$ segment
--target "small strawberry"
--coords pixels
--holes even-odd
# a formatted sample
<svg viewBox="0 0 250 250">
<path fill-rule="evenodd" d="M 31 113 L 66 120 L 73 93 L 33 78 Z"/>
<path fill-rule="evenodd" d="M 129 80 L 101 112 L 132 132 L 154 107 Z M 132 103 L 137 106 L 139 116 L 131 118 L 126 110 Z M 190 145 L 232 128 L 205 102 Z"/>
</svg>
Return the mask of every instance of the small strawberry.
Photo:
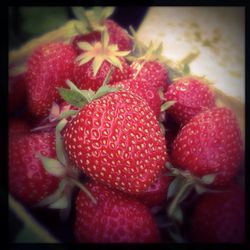
<svg viewBox="0 0 250 250">
<path fill-rule="evenodd" d="M 132 92 L 137 94 L 146 100 L 153 111 L 157 118 L 159 118 L 161 110 L 161 103 L 162 103 L 158 90 L 154 87 L 152 86 L 150 82 L 138 79 L 126 79 L 115 84 L 115 85 L 120 86 L 124 89 Z"/>
<path fill-rule="evenodd" d="M 23 107 L 25 103 L 26 98 L 26 94 L 25 73 L 23 73 L 13 76 L 9 76 L 8 89 L 8 111 L 11 113 Z"/>
<path fill-rule="evenodd" d="M 165 97 L 167 101 L 176 101 L 174 105 L 167 110 L 167 111 L 179 124 L 184 125 L 194 116 L 205 110 L 210 108 L 215 107 L 215 95 L 205 82 L 201 79 L 191 76 L 185 76 L 180 78 L 171 84 L 168 89 L 165 93 Z"/>
<path fill-rule="evenodd" d="M 240 129 L 235 114 L 227 108 L 216 108 L 211 109 L 197 115 L 193 118 L 181 129 L 173 143 L 172 158 L 174 165 L 188 171 L 195 176 L 200 177 L 210 174 L 217 174 L 212 185 L 223 186 L 230 182 L 236 175 L 240 168 L 240 165 L 243 158 L 243 144 Z"/>
<path fill-rule="evenodd" d="M 57 90 L 57 87 L 67 86 L 66 85 L 65 81 L 73 75 L 74 62 L 76 54 L 72 46 L 61 42 L 55 42 L 51 43 L 45 44 L 34 50 L 28 59 L 27 64 L 27 70 L 26 75 L 28 95 L 28 106 L 30 113 L 34 116 L 38 118 L 42 118 L 49 114 L 49 109 L 54 101 L 58 101 L 60 97 Z"/>
<path fill-rule="evenodd" d="M 214 243 L 244 243 L 245 239 L 245 194 L 243 188 L 237 184 L 233 184 L 227 189 L 223 192 L 206 194 L 202 197 L 198 201 L 194 208 L 192 220 L 191 224 L 192 228 L 191 232 L 193 242 Z"/>
<path fill-rule="evenodd" d="M 41 153 L 45 156 L 53 157 L 56 155 L 55 144 L 55 138 L 54 133 L 36 133 L 32 134 L 30 133 L 15 137 L 9 137 L 9 187 L 10 193 L 24 203 L 28 205 L 33 205 L 41 200 L 51 193 L 57 188 L 58 184 L 58 179 L 53 176 L 48 174 L 42 165 L 42 162 L 36 157 L 37 153 Z"/>
<path fill-rule="evenodd" d="M 163 63 L 159 60 L 162 49 L 162 48 L 161 44 L 158 48 L 154 49 L 153 44 L 150 44 L 145 54 L 142 56 L 133 61 L 131 65 L 130 64 L 129 74 L 129 78 L 143 80 L 148 82 L 154 87 L 158 89 L 162 89 L 164 92 L 167 90 L 169 83 L 168 73 L 167 69 Z"/>
<path fill-rule="evenodd" d="M 76 202 L 76 210 L 75 235 L 78 242 L 103 243 L 139 243 L 160 242 L 160 236 L 157 225 L 149 211 L 144 205 L 133 199 L 129 198 L 124 194 L 107 188 L 99 184 L 92 182 L 90 182 L 85 185 L 95 198 L 98 204 L 94 204 L 84 192 L 79 192 Z"/>
<path fill-rule="evenodd" d="M 117 91 L 105 95 L 86 104 L 66 126 L 63 132 L 64 142 L 66 151 L 69 157 L 76 166 L 83 170 L 85 174 L 97 181 L 126 192 L 133 193 L 138 193 L 144 191 L 154 182 L 161 171 L 167 158 L 166 149 L 166 143 L 160 129 L 159 123 L 146 101 L 134 93 L 126 91 Z M 95 94 L 103 92 L 99 90 Z M 107 89 L 107 86 L 102 87 Z M 77 91 L 78 96 L 80 91 Z"/>
<path fill-rule="evenodd" d="M 108 19 L 104 21 L 103 24 L 107 29 L 110 37 L 110 43 L 113 44 L 117 44 L 119 50 L 123 51 L 132 50 L 133 48 L 133 40 L 129 37 L 128 32 L 115 22 L 113 20 L 109 19 Z"/>
<path fill-rule="evenodd" d="M 134 196 L 135 197 L 140 201 L 150 208 L 154 207 L 155 206 L 162 206 L 164 202 L 167 198 L 167 194 L 168 188 L 171 182 L 172 178 L 172 177 L 165 175 L 167 171 L 163 171 L 153 184 L 145 191 Z"/>
<path fill-rule="evenodd" d="M 120 51 L 133 50 L 133 40 L 129 35 L 127 31 L 114 21 L 110 19 L 106 19 L 113 13 L 114 9 L 109 7 L 105 8 L 96 7 L 92 9 L 87 11 L 83 8 L 76 7 L 78 8 L 73 8 L 77 18 L 81 20 L 84 18 L 86 28 L 90 31 L 86 34 L 80 34 L 74 37 L 72 41 L 72 45 L 73 44 L 75 48 L 78 42 L 87 42 L 92 43 L 97 41 L 101 41 L 101 31 L 106 28 L 110 38 L 110 44 L 116 44 Z M 84 51 L 76 47 L 77 53 Z"/>
<path fill-rule="evenodd" d="M 123 57 L 129 53 L 129 51 L 118 51 L 117 45 L 109 44 L 109 35 L 105 30 L 102 34 L 102 41 L 91 44 L 86 42 L 79 43 L 79 47 L 85 50 L 85 52 L 77 57 L 77 61 L 74 68 L 74 81 L 77 86 L 81 89 L 91 89 L 95 91 L 102 85 L 110 69 L 114 66 L 114 71 L 110 78 L 109 84 L 111 84 L 128 78 L 128 69 L 129 67 Z"/>
</svg>

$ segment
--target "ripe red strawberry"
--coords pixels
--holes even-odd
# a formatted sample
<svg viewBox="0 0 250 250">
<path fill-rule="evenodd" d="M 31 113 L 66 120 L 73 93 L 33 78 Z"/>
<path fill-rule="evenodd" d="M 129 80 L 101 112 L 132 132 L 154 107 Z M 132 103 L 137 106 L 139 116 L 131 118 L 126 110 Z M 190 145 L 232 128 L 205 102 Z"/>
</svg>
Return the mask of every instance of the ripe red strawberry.
<svg viewBox="0 0 250 250">
<path fill-rule="evenodd" d="M 90 191 L 97 201 L 96 206 L 84 192 L 80 192 L 77 198 L 76 207 L 75 235 L 78 242 L 105 243 L 139 243 L 160 242 L 160 235 L 156 223 L 146 206 L 133 199 L 129 198 L 120 192 L 109 189 L 99 184 L 92 182 L 86 184 L 86 188 Z"/>
<path fill-rule="evenodd" d="M 156 180 L 145 192 L 141 193 L 138 194 L 134 196 L 147 206 L 150 208 L 154 207 L 155 206 L 162 206 L 164 202 L 167 198 L 167 191 L 173 177 L 167 176 L 164 174 L 168 171 L 163 171 L 162 173 Z"/>
<path fill-rule="evenodd" d="M 129 37 L 128 32 L 115 22 L 113 20 L 109 19 L 108 19 L 103 22 L 103 23 L 106 28 L 107 28 L 110 38 L 110 43 L 113 44 L 117 44 L 119 49 L 119 50 L 123 51 L 132 50 L 133 46 L 133 40 Z"/>
<path fill-rule="evenodd" d="M 26 98 L 26 90 L 25 77 L 25 73 L 23 73 L 15 76 L 11 76 L 9 77 L 8 88 L 8 111 L 11 113 L 21 108 L 24 106 Z"/>
<path fill-rule="evenodd" d="M 73 120 L 68 123 L 63 132 L 65 147 L 70 159 L 89 176 L 98 181 L 120 190 L 131 193 L 138 193 L 146 190 L 156 179 L 159 174 L 162 170 L 167 159 L 166 148 L 166 142 L 161 132 L 159 124 L 155 116 L 145 100 L 132 92 L 122 91 L 113 92 L 93 101 L 82 108 Z"/>
<path fill-rule="evenodd" d="M 28 98 L 28 107 L 30 112 L 33 116 L 41 118 L 47 115 L 51 106 L 53 101 L 58 101 L 60 98 L 57 89 L 57 87 L 67 86 L 66 85 L 65 81 L 72 78 L 73 70 L 74 66 L 74 62 L 76 54 L 72 46 L 61 42 L 55 42 L 51 43 L 42 45 L 35 50 L 30 56 L 27 62 L 27 71 L 26 78 L 27 82 Z"/>
<path fill-rule="evenodd" d="M 129 74 L 129 78 L 138 79 L 144 80 L 151 83 L 151 85 L 157 88 L 158 89 L 162 88 L 165 92 L 167 90 L 169 82 L 167 69 L 166 68 L 161 62 L 155 60 L 153 61 L 135 60 L 130 66 Z M 137 73 L 138 71 L 139 69 L 139 73 Z"/>
<path fill-rule="evenodd" d="M 124 89 L 132 92 L 137 94 L 145 99 L 148 103 L 150 107 L 153 111 L 155 114 L 157 118 L 159 118 L 161 110 L 161 103 L 162 103 L 158 90 L 150 84 L 152 83 L 147 81 L 141 80 L 131 79 L 127 79 L 125 80 L 124 80 L 115 84 L 115 85 L 120 86 Z"/>
<path fill-rule="evenodd" d="M 193 213 L 192 224 L 192 238 L 193 242 L 216 243 L 243 243 L 245 240 L 245 194 L 243 189 L 239 185 L 235 184 L 230 186 L 230 188 L 224 192 L 220 193 L 214 193 L 206 194 L 200 198 L 195 206 Z"/>
<path fill-rule="evenodd" d="M 212 185 L 223 186 L 230 182 L 232 178 L 234 178 L 238 171 L 243 157 L 243 144 L 240 129 L 235 114 L 227 108 L 217 108 L 217 107 L 199 114 L 190 120 L 181 130 L 174 141 L 173 145 L 172 156 L 173 164 L 178 167 L 188 170 L 194 175 L 199 177 L 210 174 L 217 174 Z"/>
<path fill-rule="evenodd" d="M 104 21 L 103 22 L 104 27 L 106 27 L 110 38 L 110 44 L 117 44 L 119 50 L 122 51 L 128 51 L 133 49 L 133 42 L 131 38 L 129 36 L 127 31 L 120 26 L 115 22 L 112 20 L 108 19 Z M 81 34 L 74 37 L 72 41 L 72 45 L 73 45 L 77 53 L 78 54 L 82 53 L 84 50 L 80 48 L 79 49 L 78 43 L 81 42 L 87 42 L 91 44 L 96 42 L 100 42 L 101 40 L 101 32 L 99 31 L 95 31 L 85 34 Z"/>
<path fill-rule="evenodd" d="M 39 152 L 45 156 L 54 157 L 56 156 L 55 143 L 55 138 L 54 133 L 37 133 L 31 134 L 26 134 L 16 137 L 9 137 L 9 187 L 10 193 L 20 200 L 22 202 L 28 205 L 33 205 L 40 201 L 48 195 L 52 193 L 57 188 L 58 184 L 58 179 L 53 176 L 48 174 L 42 165 L 41 161 L 35 156 Z"/>
<path fill-rule="evenodd" d="M 210 108 L 215 107 L 215 96 L 211 89 L 208 86 L 202 79 L 196 78 L 192 76 L 186 76 L 179 79 L 170 85 L 165 95 L 167 101 L 173 100 L 177 102 L 166 111 L 170 114 L 176 121 L 182 125 L 185 125 L 192 117 L 205 110 Z"/>
</svg>

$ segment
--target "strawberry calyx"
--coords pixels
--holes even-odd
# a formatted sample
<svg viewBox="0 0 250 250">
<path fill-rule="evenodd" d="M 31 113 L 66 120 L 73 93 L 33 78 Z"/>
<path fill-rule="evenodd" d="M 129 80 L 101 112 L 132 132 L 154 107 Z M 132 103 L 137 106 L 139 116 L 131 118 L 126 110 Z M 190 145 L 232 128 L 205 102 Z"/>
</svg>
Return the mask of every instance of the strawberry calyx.
<svg viewBox="0 0 250 250">
<path fill-rule="evenodd" d="M 109 6 L 111 7 L 101 7 L 95 6 L 95 7 L 88 9 L 87 9 L 83 7 L 72 7 L 72 10 L 76 18 L 84 23 L 89 32 L 94 31 L 104 31 L 102 30 L 106 27 L 103 24 L 104 20 L 105 20 L 112 15 L 115 10 L 115 7 Z"/>
<path fill-rule="evenodd" d="M 198 195 L 202 194 L 206 192 L 219 192 L 221 191 L 207 188 L 215 180 L 216 174 L 210 174 L 199 177 L 193 175 L 187 170 L 181 170 L 172 166 L 171 163 L 167 162 L 165 167 L 171 172 L 167 175 L 175 177 L 171 183 L 169 187 L 167 195 L 167 199 L 172 199 L 167 209 L 167 214 L 169 218 L 171 218 L 181 224 L 183 219 L 182 211 L 180 205 L 194 190 Z"/>
<path fill-rule="evenodd" d="M 142 63 L 141 67 L 138 70 L 137 75 L 141 69 L 143 65 L 143 62 L 148 61 L 152 61 L 157 60 L 165 65 L 169 73 L 169 77 L 171 81 L 171 82 L 175 79 L 179 77 L 181 77 L 192 74 L 191 73 L 191 72 L 189 64 L 197 58 L 200 52 L 199 50 L 196 50 L 189 53 L 182 59 L 178 62 L 175 62 L 170 59 L 163 56 L 162 55 L 163 48 L 161 42 L 158 46 L 154 47 L 154 45 L 151 40 L 150 45 L 146 46 L 142 41 L 139 40 L 135 30 L 134 30 L 132 26 L 129 27 L 129 28 L 132 35 L 132 39 L 134 40 L 134 46 L 133 53 L 132 53 L 126 57 L 127 60 L 132 62 L 136 60 L 140 60 Z"/>
<path fill-rule="evenodd" d="M 36 127 L 31 130 L 31 132 L 44 131 L 50 130 L 55 128 L 58 122 L 64 118 L 73 117 L 77 114 L 78 110 L 73 110 L 69 109 L 72 107 L 69 104 L 61 106 L 59 105 L 55 102 L 53 102 L 48 116 L 43 119 Z"/>
<path fill-rule="evenodd" d="M 93 60 L 92 67 L 93 71 L 93 75 L 96 76 L 102 64 L 105 60 L 109 62 L 112 65 L 119 68 L 122 72 L 122 64 L 119 58 L 119 57 L 123 57 L 127 56 L 130 52 L 131 51 L 119 51 L 118 46 L 115 44 L 109 44 L 109 35 L 106 28 L 102 31 L 101 38 L 101 42 L 98 41 L 92 44 L 91 44 L 87 42 L 78 42 L 78 47 L 85 51 L 77 57 L 76 60 L 80 64 L 78 65 L 82 65 L 92 60 Z"/>
<path fill-rule="evenodd" d="M 63 88 L 59 88 L 58 90 L 61 97 L 67 102 L 71 105 L 79 108 L 83 108 L 86 104 L 90 103 L 94 100 L 100 98 L 105 95 L 112 92 L 116 92 L 120 90 L 122 88 L 119 86 L 112 86 L 108 85 L 108 83 L 113 72 L 114 68 L 113 66 L 108 73 L 102 85 L 96 92 L 90 89 L 88 90 L 81 90 L 76 87 L 76 86 L 72 81 L 68 80 L 66 82 L 70 89 Z"/>
</svg>

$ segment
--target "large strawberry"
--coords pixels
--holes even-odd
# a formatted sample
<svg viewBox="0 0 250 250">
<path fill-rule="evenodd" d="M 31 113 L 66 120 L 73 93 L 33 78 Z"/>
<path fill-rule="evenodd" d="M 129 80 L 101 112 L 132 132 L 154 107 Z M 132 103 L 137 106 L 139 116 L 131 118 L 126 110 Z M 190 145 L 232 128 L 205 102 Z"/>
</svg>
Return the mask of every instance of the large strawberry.
<svg viewBox="0 0 250 250">
<path fill-rule="evenodd" d="M 219 108 L 217 107 L 199 114 L 190 120 L 181 130 L 174 141 L 173 145 L 172 156 L 173 164 L 177 167 L 190 171 L 194 176 L 201 177 L 210 174 L 217 174 L 212 185 L 223 186 L 230 182 L 232 178 L 234 178 L 240 168 L 241 162 L 243 158 L 243 146 L 240 129 L 235 114 L 227 108 Z"/>
<path fill-rule="evenodd" d="M 97 201 L 95 205 L 84 192 L 79 192 L 76 203 L 76 208 L 75 235 L 78 242 L 103 243 L 139 243 L 160 242 L 160 235 L 155 221 L 149 211 L 144 205 L 133 199 L 127 197 L 118 191 L 114 191 L 94 182 L 90 182 L 86 184 L 86 188 L 90 191 Z"/>
<path fill-rule="evenodd" d="M 23 107 L 25 103 L 26 98 L 26 94 L 25 73 L 21 73 L 21 74 L 9 76 L 8 89 L 8 111 L 11 113 Z"/>
<path fill-rule="evenodd" d="M 123 57 L 129 53 L 129 51 L 118 51 L 117 45 L 113 44 L 109 44 L 109 37 L 108 33 L 104 31 L 102 34 L 102 41 L 92 43 L 84 42 L 79 43 L 79 47 L 85 50 L 85 52 L 77 57 L 77 61 L 74 68 L 74 81 L 77 86 L 81 89 L 91 89 L 95 91 L 102 85 L 108 73 L 112 67 L 114 67 L 114 71 L 110 78 L 109 83 L 111 84 L 128 78 L 128 65 Z"/>
<path fill-rule="evenodd" d="M 165 94 L 166 101 L 175 101 L 175 104 L 166 111 L 180 124 L 184 125 L 194 116 L 205 110 L 210 108 L 215 107 L 215 95 L 203 79 L 191 76 L 185 76 L 180 78 L 171 84 Z"/>
<path fill-rule="evenodd" d="M 118 85 L 116 86 L 120 86 L 124 89 L 135 93 L 144 98 L 148 103 L 150 107 L 153 111 L 155 114 L 157 118 L 159 118 L 161 110 L 161 104 L 162 102 L 159 94 L 159 90 L 153 86 L 152 86 L 151 82 L 139 79 L 127 79 L 122 81 L 114 84 Z"/>
<path fill-rule="evenodd" d="M 96 41 L 101 41 L 101 31 L 106 28 L 108 32 L 110 39 L 110 44 L 117 44 L 119 50 L 124 51 L 133 49 L 133 41 L 126 30 L 122 28 L 119 24 L 112 20 L 107 18 L 112 14 L 114 9 L 109 7 L 105 8 L 97 7 L 87 11 L 83 8 L 76 7 L 78 8 L 72 8 L 78 18 L 82 21 L 83 17 L 86 25 L 85 25 L 89 32 L 86 34 L 81 34 L 81 33 L 73 38 L 72 43 L 76 49 L 77 52 L 79 53 L 84 50 L 77 48 L 77 42 L 87 42 L 92 43 Z"/>
<path fill-rule="evenodd" d="M 27 64 L 27 71 L 26 75 L 28 96 L 28 107 L 30 112 L 33 116 L 41 118 L 49 114 L 49 109 L 54 101 L 58 101 L 60 97 L 57 90 L 57 87 L 65 86 L 65 82 L 68 78 L 72 78 L 75 57 L 76 55 L 75 51 L 71 45 L 65 44 L 61 42 L 55 42 L 51 43 L 45 44 L 34 50 L 28 59 Z"/>
<path fill-rule="evenodd" d="M 45 156 L 54 157 L 56 156 L 55 143 L 55 138 L 54 133 L 36 133 L 32 134 L 30 133 L 28 134 L 24 134 L 20 136 L 13 136 L 9 137 L 9 187 L 10 193 L 24 203 L 29 205 L 33 205 L 41 200 L 53 192 L 57 188 L 58 184 L 58 179 L 53 176 L 48 174 L 44 168 L 41 161 L 37 157 L 38 152 Z"/>
<path fill-rule="evenodd" d="M 229 188 L 219 193 L 214 193 L 206 194 L 202 197 L 198 201 L 194 208 L 191 225 L 192 229 L 192 242 L 215 243 L 243 243 L 245 240 L 245 195 L 244 191 L 240 185 L 236 184 L 232 184 Z"/>
<path fill-rule="evenodd" d="M 169 84 L 169 80 L 168 73 L 166 66 L 160 61 L 160 55 L 162 50 L 162 46 L 161 45 L 157 48 L 155 49 L 153 45 L 154 44 L 150 44 L 147 50 L 143 56 L 141 56 L 135 60 L 134 60 L 130 66 L 129 73 L 129 78 L 136 79 L 144 80 L 150 83 L 150 84 L 158 89 L 162 89 L 164 91 L 168 90 L 167 89 Z"/>
<path fill-rule="evenodd" d="M 131 193 L 138 193 L 147 189 L 156 179 L 163 168 L 167 159 L 166 148 L 166 142 L 161 132 L 159 124 L 155 116 L 145 100 L 132 92 L 124 91 L 117 91 L 105 95 L 85 105 L 72 120 L 68 123 L 63 132 L 65 148 L 71 160 L 89 176 L 98 181 L 120 190 Z M 101 90 L 95 94 L 101 93 Z"/>
</svg>

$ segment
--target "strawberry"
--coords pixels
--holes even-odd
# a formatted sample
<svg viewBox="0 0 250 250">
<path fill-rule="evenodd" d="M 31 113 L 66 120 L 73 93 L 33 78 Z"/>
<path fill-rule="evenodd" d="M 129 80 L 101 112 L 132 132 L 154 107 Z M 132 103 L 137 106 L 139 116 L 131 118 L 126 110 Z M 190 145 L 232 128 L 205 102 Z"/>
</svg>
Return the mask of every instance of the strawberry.
<svg viewBox="0 0 250 250">
<path fill-rule="evenodd" d="M 13 76 L 9 76 L 8 89 L 8 111 L 11 113 L 19 109 L 23 106 L 24 106 L 26 98 L 26 90 L 25 77 L 25 73 L 23 73 Z"/>
<path fill-rule="evenodd" d="M 161 89 L 166 90 L 168 86 L 168 77 L 166 69 L 163 64 L 157 61 L 150 61 L 146 62 L 138 60 L 139 61 L 135 61 L 130 65 L 129 74 L 129 78 L 138 79 L 144 80 L 151 83 L 151 85 L 157 88 L 158 89 L 163 88 Z M 139 73 L 137 75 L 138 69 L 140 69 Z"/>
<path fill-rule="evenodd" d="M 57 188 L 58 184 L 58 179 L 53 176 L 48 174 L 42 165 L 42 162 L 35 155 L 40 152 L 45 156 L 53 157 L 56 155 L 55 144 L 55 138 L 54 133 L 37 133 L 31 134 L 24 134 L 20 136 L 16 137 L 9 137 L 9 187 L 10 193 L 24 203 L 28 205 L 33 205 L 41 200 L 51 193 Z"/>
<path fill-rule="evenodd" d="M 124 89 L 135 93 L 142 97 L 143 98 L 147 101 L 150 107 L 153 111 L 157 118 L 159 118 L 161 110 L 161 99 L 157 89 L 150 84 L 152 83 L 142 80 L 131 79 L 127 79 L 125 80 L 124 80 L 115 84 L 115 85 L 120 86 Z"/>
<path fill-rule="evenodd" d="M 145 54 L 142 56 L 137 57 L 139 58 L 134 59 L 130 66 L 129 71 L 129 78 L 143 80 L 148 82 L 154 87 L 158 90 L 161 89 L 165 92 L 167 90 L 169 83 L 168 71 L 164 64 L 161 62 L 162 44 L 161 44 L 156 48 L 155 49 L 152 43 L 146 48 Z"/>
<path fill-rule="evenodd" d="M 74 64 L 74 60 L 76 55 L 74 50 L 72 46 L 61 42 L 54 42 L 52 43 L 44 44 L 34 50 L 28 59 L 27 64 L 27 71 L 26 75 L 28 95 L 28 107 L 31 114 L 36 117 L 41 118 L 47 115 L 51 106 L 53 101 L 57 101 L 60 99 L 56 88 L 59 87 L 65 86 L 66 79 L 71 78 L 73 73 Z"/>
<path fill-rule="evenodd" d="M 199 114 L 192 118 L 180 131 L 173 143 L 172 158 L 174 165 L 188 171 L 195 176 L 201 177 L 210 174 L 217 174 L 212 185 L 219 186 L 223 186 L 230 182 L 236 175 L 240 167 L 241 162 L 243 158 L 243 144 L 240 129 L 235 114 L 227 108 L 220 108 L 216 107 Z"/>
<path fill-rule="evenodd" d="M 66 151 L 70 159 L 87 175 L 98 181 L 120 190 L 131 193 L 138 193 L 146 190 L 156 179 L 163 168 L 167 159 L 166 148 L 166 143 L 155 116 L 145 100 L 132 92 L 122 91 L 117 91 L 105 95 L 85 105 L 67 125 L 63 131 L 64 142 Z"/>
<path fill-rule="evenodd" d="M 134 196 L 135 197 L 140 201 L 150 208 L 154 207 L 155 206 L 162 206 L 167 197 L 167 191 L 172 179 L 172 177 L 165 175 L 167 171 L 163 171 L 153 184 L 145 191 Z"/>
<path fill-rule="evenodd" d="M 113 14 L 114 8 L 110 7 L 103 8 L 99 7 L 95 7 L 89 10 L 85 10 L 84 8 L 80 7 L 73 7 L 73 11 L 76 17 L 81 21 L 83 21 L 85 28 L 90 32 L 86 34 L 81 34 L 81 33 L 73 38 L 72 43 L 75 46 L 79 42 L 87 42 L 92 43 L 96 41 L 101 41 L 101 33 L 105 28 L 109 35 L 111 44 L 116 44 L 119 50 L 123 51 L 128 50 L 133 50 L 133 41 L 126 30 L 122 28 L 119 24 L 112 20 L 107 18 Z M 78 52 L 82 50 L 77 49 Z"/>
<path fill-rule="evenodd" d="M 110 19 L 108 19 L 104 21 L 103 24 L 107 29 L 110 37 L 110 43 L 112 44 L 116 44 L 118 45 L 118 49 L 122 51 L 131 50 L 133 49 L 133 42 L 131 38 L 129 37 L 128 32 L 124 29 L 118 24 L 114 21 Z"/>
<path fill-rule="evenodd" d="M 194 116 L 205 110 L 210 108 L 215 107 L 215 95 L 205 82 L 205 81 L 200 78 L 195 77 L 191 76 L 185 76 L 180 78 L 171 84 L 168 89 L 164 94 L 167 101 L 177 101 L 174 105 L 167 110 L 167 111 L 179 124 L 184 125 Z"/>
<path fill-rule="evenodd" d="M 123 57 L 129 53 L 129 51 L 118 51 L 117 46 L 113 44 L 109 46 L 109 37 L 107 32 L 102 32 L 102 41 L 91 44 L 86 42 L 79 43 L 79 47 L 86 51 L 76 58 L 80 62 L 75 63 L 74 72 L 74 81 L 77 86 L 81 89 L 91 89 L 95 91 L 102 85 L 108 73 L 114 65 L 114 71 L 110 78 L 109 83 L 111 84 L 128 78 L 128 69 L 129 67 Z"/>
<path fill-rule="evenodd" d="M 85 185 L 95 198 L 98 204 L 94 204 L 84 192 L 79 192 L 76 202 L 76 208 L 75 235 L 78 242 L 103 243 L 139 243 L 160 242 L 160 235 L 156 223 L 146 206 L 133 199 L 129 198 L 124 194 L 107 188 L 98 183 L 90 182 Z"/>
<path fill-rule="evenodd" d="M 203 195 L 198 201 L 194 208 L 192 220 L 192 228 L 191 232 L 193 242 L 220 243 L 243 243 L 245 240 L 245 195 L 244 191 L 240 185 L 236 184 L 232 184 L 228 189 L 223 192 L 217 193 L 212 193 Z"/>
<path fill-rule="evenodd" d="M 132 50 L 133 46 L 133 42 L 131 38 L 129 36 L 126 30 L 124 29 L 115 22 L 112 20 L 108 19 L 103 22 L 103 23 L 105 27 L 106 27 L 110 37 L 110 44 L 117 44 L 119 50 L 123 51 L 128 50 Z M 81 42 L 87 42 L 91 43 L 91 44 L 96 42 L 101 41 L 101 32 L 97 31 L 95 31 L 85 34 L 80 34 L 74 37 L 72 41 L 72 44 L 76 50 L 77 54 L 79 54 L 83 52 L 85 50 L 83 50 L 78 47 L 78 43 Z"/>
</svg>

